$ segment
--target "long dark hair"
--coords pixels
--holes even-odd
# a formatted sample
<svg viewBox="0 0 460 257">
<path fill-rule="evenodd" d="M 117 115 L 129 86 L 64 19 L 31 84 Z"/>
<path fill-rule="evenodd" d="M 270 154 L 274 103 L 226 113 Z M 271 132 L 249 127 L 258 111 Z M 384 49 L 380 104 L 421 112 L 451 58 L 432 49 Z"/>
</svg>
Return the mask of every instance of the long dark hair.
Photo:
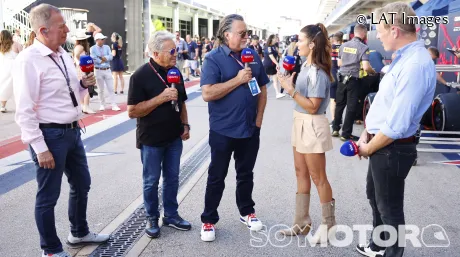
<svg viewBox="0 0 460 257">
<path fill-rule="evenodd" d="M 319 67 L 320 69 L 324 70 L 329 77 L 331 81 L 334 81 L 333 77 L 331 73 L 332 66 L 331 53 L 331 45 L 328 39 L 328 33 L 326 27 L 321 23 L 317 23 L 317 24 L 305 26 L 301 31 L 301 33 L 304 33 L 309 40 L 314 43 L 314 47 L 312 53 L 312 63 Z"/>
<path fill-rule="evenodd" d="M 2 30 L 0 33 L 0 53 L 2 53 L 4 54 L 10 51 L 13 44 L 14 43 L 12 34 L 7 30 Z"/>
<path fill-rule="evenodd" d="M 90 53 L 90 49 L 88 40 L 86 39 L 82 40 L 78 40 L 76 41 L 76 45 L 81 45 L 84 49 L 85 53 L 88 54 Z"/>
<path fill-rule="evenodd" d="M 275 38 L 275 35 L 273 34 L 269 36 L 267 40 L 267 46 L 272 46 L 274 43 L 273 42 Z"/>
</svg>

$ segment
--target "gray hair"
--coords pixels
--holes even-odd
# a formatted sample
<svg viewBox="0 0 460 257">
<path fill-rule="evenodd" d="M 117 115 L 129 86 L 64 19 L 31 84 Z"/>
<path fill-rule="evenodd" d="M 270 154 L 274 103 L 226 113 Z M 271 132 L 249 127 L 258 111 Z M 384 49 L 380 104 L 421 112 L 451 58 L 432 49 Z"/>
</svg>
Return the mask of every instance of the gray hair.
<svg viewBox="0 0 460 257">
<path fill-rule="evenodd" d="M 227 40 L 225 37 L 225 32 L 231 31 L 233 22 L 237 20 L 242 21 L 244 21 L 244 19 L 241 15 L 235 14 L 231 14 L 226 16 L 220 21 L 219 26 L 217 33 L 218 45 L 223 44 L 227 44 Z"/>
<path fill-rule="evenodd" d="M 376 10 L 377 15 L 377 19 L 380 19 L 383 14 L 388 22 L 383 22 L 384 28 L 388 30 L 393 25 L 399 27 L 403 32 L 408 33 L 416 33 L 416 25 L 418 18 L 415 12 L 411 6 L 403 2 L 395 2 L 388 4 L 383 7 Z M 395 14 L 394 20 L 390 15 L 391 13 Z"/>
<path fill-rule="evenodd" d="M 49 22 L 53 13 L 54 12 L 61 13 L 60 9 L 52 5 L 46 4 L 40 4 L 32 9 L 29 15 L 30 15 L 30 21 L 33 31 L 38 34 L 39 31 L 38 31 L 40 27 L 44 27 L 49 28 L 50 26 Z"/>
<path fill-rule="evenodd" d="M 149 53 L 158 52 L 162 51 L 163 50 L 163 46 L 166 41 L 170 40 L 174 41 L 175 37 L 176 36 L 167 31 L 158 31 L 151 35 L 148 43 Z"/>
</svg>

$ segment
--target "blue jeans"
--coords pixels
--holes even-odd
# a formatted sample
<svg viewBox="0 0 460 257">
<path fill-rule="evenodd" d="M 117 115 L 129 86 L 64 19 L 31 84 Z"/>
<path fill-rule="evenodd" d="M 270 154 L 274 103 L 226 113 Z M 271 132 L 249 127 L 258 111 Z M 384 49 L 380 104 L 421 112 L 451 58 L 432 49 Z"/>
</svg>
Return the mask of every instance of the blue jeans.
<svg viewBox="0 0 460 257">
<path fill-rule="evenodd" d="M 72 235 L 76 237 L 83 237 L 89 233 L 88 225 L 86 219 L 87 201 L 91 182 L 85 150 L 82 142 L 79 128 L 71 129 L 44 128 L 46 129 L 41 129 L 46 143 L 53 156 L 55 163 L 55 169 L 48 169 L 40 168 L 37 157 L 32 147 L 29 147 L 32 159 L 34 161 L 36 169 L 36 177 L 38 185 L 38 191 L 36 196 L 35 213 L 35 218 L 40 236 L 41 247 L 46 253 L 57 253 L 63 251 L 62 245 L 56 233 L 54 209 L 60 194 L 61 183 L 63 174 L 65 173 L 70 186 L 68 212 Z"/>
<path fill-rule="evenodd" d="M 144 145 L 141 146 L 141 158 L 143 165 L 143 184 L 144 204 L 148 218 L 160 218 L 158 198 L 158 186 L 162 169 L 163 171 L 163 184 L 162 188 L 163 192 L 163 199 L 164 213 L 165 217 L 176 217 L 178 214 L 178 205 L 177 198 L 179 183 L 180 159 L 183 148 L 182 140 L 180 137 L 163 147 L 152 147 Z"/>
</svg>

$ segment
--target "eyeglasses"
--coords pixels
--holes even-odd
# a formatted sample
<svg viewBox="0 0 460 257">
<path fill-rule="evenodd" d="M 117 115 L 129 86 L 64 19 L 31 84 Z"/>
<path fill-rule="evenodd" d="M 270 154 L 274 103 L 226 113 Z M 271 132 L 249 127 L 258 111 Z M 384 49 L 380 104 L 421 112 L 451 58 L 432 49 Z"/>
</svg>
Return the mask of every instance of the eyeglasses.
<svg viewBox="0 0 460 257">
<path fill-rule="evenodd" d="M 240 32 L 235 32 L 241 36 L 241 38 L 245 38 L 247 34 L 249 38 L 250 37 L 252 36 L 252 30 L 247 30 Z"/>
<path fill-rule="evenodd" d="M 169 52 L 171 56 L 172 55 L 175 55 L 176 51 L 179 51 L 175 49 L 177 48 L 172 48 L 174 49 L 163 51 L 164 52 Z"/>
</svg>

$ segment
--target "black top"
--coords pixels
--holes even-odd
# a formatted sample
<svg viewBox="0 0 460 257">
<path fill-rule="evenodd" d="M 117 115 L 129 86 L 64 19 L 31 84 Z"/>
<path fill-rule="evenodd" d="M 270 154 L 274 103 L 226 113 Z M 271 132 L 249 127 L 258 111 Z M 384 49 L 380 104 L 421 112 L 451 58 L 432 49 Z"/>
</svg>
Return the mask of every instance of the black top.
<svg viewBox="0 0 460 257">
<path fill-rule="evenodd" d="M 179 97 L 178 98 L 179 112 L 175 111 L 170 101 L 166 102 L 159 106 L 146 116 L 137 119 L 136 143 L 136 147 L 140 149 L 141 145 L 156 147 L 164 146 L 180 137 L 184 132 L 180 115 L 182 111 L 182 104 L 187 100 L 187 96 L 183 81 L 181 74 L 181 83 L 176 85 Z M 166 88 L 165 84 L 162 82 L 148 63 L 142 66 L 131 76 L 128 97 L 128 105 L 135 105 L 141 102 L 149 100 L 161 94 Z M 150 62 L 167 84 L 167 70 L 162 68 L 151 59 Z"/>
<path fill-rule="evenodd" d="M 114 42 L 112 45 L 112 50 L 116 50 L 116 55 L 112 58 L 115 59 L 120 59 L 122 54 L 122 48 L 120 47 L 119 46 L 117 42 Z"/>
<path fill-rule="evenodd" d="M 96 44 L 93 36 L 93 32 L 85 32 L 85 34 L 90 36 L 87 40 L 89 44 L 90 47 L 94 46 Z"/>
<path fill-rule="evenodd" d="M 258 44 L 255 46 L 251 44 L 250 46 L 249 44 L 249 48 L 253 49 L 254 50 L 261 56 L 263 56 L 263 52 L 262 47 Z"/>
</svg>

